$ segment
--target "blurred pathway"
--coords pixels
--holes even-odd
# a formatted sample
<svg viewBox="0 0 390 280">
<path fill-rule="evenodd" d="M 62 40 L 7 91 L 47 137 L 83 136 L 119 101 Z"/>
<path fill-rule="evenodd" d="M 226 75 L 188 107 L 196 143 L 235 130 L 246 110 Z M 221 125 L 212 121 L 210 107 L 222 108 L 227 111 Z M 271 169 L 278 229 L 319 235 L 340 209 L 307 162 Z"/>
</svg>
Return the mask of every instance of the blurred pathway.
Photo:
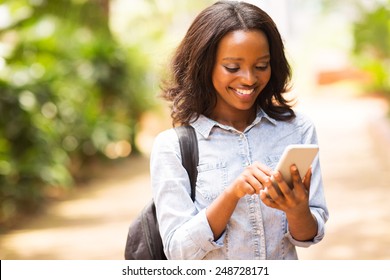
<svg viewBox="0 0 390 280">
<path fill-rule="evenodd" d="M 108 167 L 104 170 L 95 170 L 96 178 L 87 184 L 82 186 L 69 198 L 63 201 L 56 202 L 47 208 L 43 214 L 28 221 L 17 229 L 5 235 L 0 236 L 0 259 L 31 259 L 110 260 L 119 260 L 123 259 L 128 226 L 132 220 L 151 197 L 149 181 L 149 159 L 142 157 L 137 157 L 129 160 L 119 165 Z"/>
<path fill-rule="evenodd" d="M 320 158 L 322 166 L 326 197 L 330 211 L 330 218 L 327 224 L 327 231 L 326 236 L 322 242 L 307 249 L 300 249 L 300 259 L 390 259 L 390 127 L 390 123 L 385 117 L 388 106 L 382 99 L 371 97 L 356 97 L 349 92 L 338 87 L 323 87 L 323 92 L 302 102 L 302 106 L 312 118 L 316 124 L 320 143 Z"/>
<path fill-rule="evenodd" d="M 383 122 L 386 105 L 381 99 L 369 97 L 356 97 L 343 90 L 328 87 L 314 96 L 306 97 L 298 105 L 310 116 L 316 124 L 320 142 L 320 153 L 327 199 L 330 211 L 326 237 L 320 244 L 306 249 L 299 249 L 300 259 L 390 259 L 390 185 L 390 124 Z M 44 214 L 26 222 L 18 228 L 0 237 L 0 259 L 112 259 L 122 260 L 128 225 L 130 221 L 150 198 L 149 173 L 148 159 L 140 157 L 130 160 L 115 168 L 108 168 L 86 186 L 78 190 L 70 199 L 49 206 Z"/>
</svg>

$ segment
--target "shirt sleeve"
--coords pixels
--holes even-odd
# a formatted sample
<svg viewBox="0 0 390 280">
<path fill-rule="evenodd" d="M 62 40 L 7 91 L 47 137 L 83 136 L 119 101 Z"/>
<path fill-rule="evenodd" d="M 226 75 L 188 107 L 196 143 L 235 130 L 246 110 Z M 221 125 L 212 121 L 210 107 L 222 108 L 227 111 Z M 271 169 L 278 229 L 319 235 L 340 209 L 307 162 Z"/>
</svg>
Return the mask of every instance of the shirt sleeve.
<svg viewBox="0 0 390 280">
<path fill-rule="evenodd" d="M 320 163 L 320 159 L 321 147 L 319 153 L 313 162 L 312 167 L 312 174 L 310 187 L 309 200 L 309 205 L 311 212 L 314 216 L 316 218 L 318 227 L 317 234 L 312 240 L 308 241 L 298 241 L 293 238 L 289 232 L 287 232 L 287 236 L 292 243 L 296 246 L 303 247 L 308 247 L 321 241 L 325 234 L 325 224 L 329 218 L 329 214 L 328 209 L 326 204 L 321 168 Z M 318 140 L 316 130 L 314 125 L 312 121 L 306 117 L 299 115 L 298 120 L 301 125 L 302 143 L 309 144 L 318 144 Z"/>
<path fill-rule="evenodd" d="M 155 202 L 161 237 L 164 245 L 164 250 L 168 259 L 202 259 L 208 252 L 222 247 L 223 236 L 214 242 L 213 234 L 206 217 L 206 209 L 198 210 L 195 205 L 190 196 L 190 184 L 188 175 L 181 163 L 180 149 L 177 136 L 174 130 L 170 129 L 159 134 L 156 138 L 152 150 L 150 164 L 151 181 L 153 194 L 153 198 Z"/>
</svg>

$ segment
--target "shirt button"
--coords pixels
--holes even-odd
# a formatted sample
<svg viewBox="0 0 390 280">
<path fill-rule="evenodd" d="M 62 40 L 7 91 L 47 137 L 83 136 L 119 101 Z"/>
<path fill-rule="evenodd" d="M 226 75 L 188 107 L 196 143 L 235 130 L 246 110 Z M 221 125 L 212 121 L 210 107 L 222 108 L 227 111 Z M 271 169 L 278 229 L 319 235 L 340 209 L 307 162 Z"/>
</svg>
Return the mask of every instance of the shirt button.
<svg viewBox="0 0 390 280">
<path fill-rule="evenodd" d="M 244 137 L 244 135 L 242 134 L 240 134 L 240 139 L 243 139 Z"/>
</svg>

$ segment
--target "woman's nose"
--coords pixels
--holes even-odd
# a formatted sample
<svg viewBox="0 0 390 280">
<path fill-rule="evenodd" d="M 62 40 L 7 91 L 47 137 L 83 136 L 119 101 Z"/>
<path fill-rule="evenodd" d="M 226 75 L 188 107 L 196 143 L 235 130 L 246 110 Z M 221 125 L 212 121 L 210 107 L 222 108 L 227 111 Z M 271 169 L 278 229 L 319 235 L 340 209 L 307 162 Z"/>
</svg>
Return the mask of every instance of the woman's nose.
<svg viewBox="0 0 390 280">
<path fill-rule="evenodd" d="M 256 75 L 253 70 L 250 69 L 242 71 L 241 80 L 242 78 L 242 83 L 246 85 L 250 86 L 254 85 L 257 81 L 258 79 Z"/>
</svg>

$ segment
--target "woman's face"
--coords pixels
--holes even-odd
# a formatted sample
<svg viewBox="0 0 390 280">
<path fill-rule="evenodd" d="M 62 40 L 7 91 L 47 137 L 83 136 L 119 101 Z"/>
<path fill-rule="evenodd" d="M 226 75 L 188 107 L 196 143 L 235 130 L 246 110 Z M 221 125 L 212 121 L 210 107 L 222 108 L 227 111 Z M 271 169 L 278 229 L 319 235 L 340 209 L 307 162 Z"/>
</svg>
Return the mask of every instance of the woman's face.
<svg viewBox="0 0 390 280">
<path fill-rule="evenodd" d="M 212 74 L 212 80 L 214 87 L 217 92 L 217 103 L 213 112 L 213 116 L 221 117 L 234 114 L 241 114 L 248 110 L 253 111 L 256 99 L 267 84 L 270 79 L 271 74 L 270 57 L 269 47 L 267 38 L 263 32 L 255 30 L 248 31 L 238 30 L 226 34 L 221 40 L 217 49 L 216 59 Z"/>
</svg>

